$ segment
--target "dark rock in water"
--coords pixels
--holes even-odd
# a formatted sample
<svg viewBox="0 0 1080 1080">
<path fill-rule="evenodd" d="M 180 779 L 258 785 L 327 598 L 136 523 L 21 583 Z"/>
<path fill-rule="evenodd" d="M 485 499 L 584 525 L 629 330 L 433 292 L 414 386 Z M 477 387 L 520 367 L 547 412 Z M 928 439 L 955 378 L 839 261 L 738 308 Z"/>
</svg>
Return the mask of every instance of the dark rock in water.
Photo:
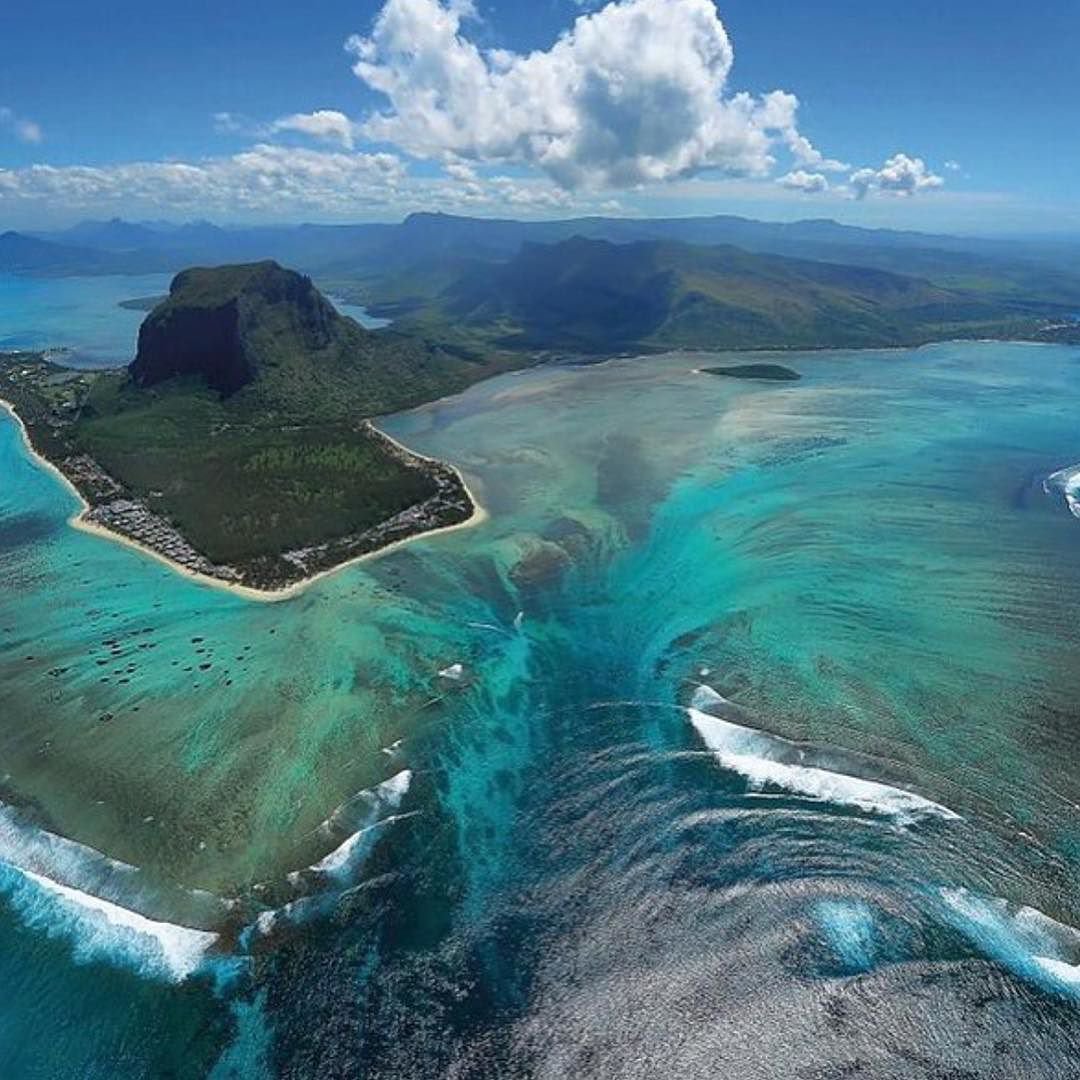
<svg viewBox="0 0 1080 1080">
<path fill-rule="evenodd" d="M 563 574 L 570 564 L 570 558 L 564 549 L 550 542 L 541 542 L 528 551 L 511 569 L 510 576 L 519 589 L 527 590 L 553 583 Z"/>
<path fill-rule="evenodd" d="M 701 369 L 703 373 L 745 379 L 772 381 L 795 381 L 801 379 L 801 373 L 782 365 L 762 363 L 709 367 Z"/>
</svg>

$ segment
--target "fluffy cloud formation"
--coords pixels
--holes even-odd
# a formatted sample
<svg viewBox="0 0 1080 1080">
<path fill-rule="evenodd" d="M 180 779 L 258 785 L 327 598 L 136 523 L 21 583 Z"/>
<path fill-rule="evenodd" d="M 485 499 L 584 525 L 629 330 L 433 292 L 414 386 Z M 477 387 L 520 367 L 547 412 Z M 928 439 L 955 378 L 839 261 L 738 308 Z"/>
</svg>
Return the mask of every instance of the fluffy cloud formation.
<svg viewBox="0 0 1080 1080">
<path fill-rule="evenodd" d="M 742 198 L 791 198 L 787 193 L 834 199 L 914 195 L 944 184 L 919 158 L 897 153 L 878 168 L 857 168 L 825 155 L 798 129 L 799 100 L 784 89 L 753 97 L 728 86 L 735 55 L 713 0 L 623 0 L 583 5 L 584 11 L 550 48 L 526 54 L 480 48 L 466 31 L 476 15 L 471 0 L 385 0 L 368 37 L 353 36 L 347 43 L 356 75 L 385 98 L 385 106 L 358 122 L 335 108 L 293 113 L 266 121 L 226 112 L 214 116 L 215 131 L 254 143 L 242 152 L 190 162 L 163 161 L 94 166 L 0 168 L 0 211 L 23 211 L 29 221 L 43 213 L 157 213 L 255 218 L 391 216 L 419 208 L 482 212 L 520 210 L 577 213 L 616 211 L 619 204 L 605 201 L 613 190 L 636 200 L 649 185 L 671 193 L 681 182 L 718 184 L 716 199 L 732 198 L 733 185 L 743 185 Z M 0 107 L 0 129 L 29 142 L 41 141 L 40 127 Z M 418 158 L 442 165 L 441 177 L 409 165 Z M 298 137 L 331 145 L 297 147 Z"/>
<path fill-rule="evenodd" d="M 21 215 L 34 224 L 60 209 L 62 214 L 111 215 L 165 214 L 171 217 L 218 216 L 234 220 L 297 220 L 310 216 L 340 220 L 400 217 L 419 208 L 455 212 L 513 213 L 522 216 L 553 212 L 614 212 L 619 204 L 582 199 L 542 177 L 479 176 L 464 162 L 447 162 L 447 178 L 409 176 L 403 162 L 394 154 L 318 150 L 261 143 L 235 155 L 194 162 L 140 162 L 102 166 L 37 166 L 0 170 L 0 215 Z"/>
<path fill-rule="evenodd" d="M 468 0 L 386 0 L 369 37 L 352 36 L 348 42 L 357 76 L 389 100 L 389 108 L 368 118 L 361 128 L 368 138 L 393 143 L 414 157 L 442 159 L 448 155 L 481 163 L 514 163 L 535 167 L 566 188 L 625 188 L 713 169 L 734 175 L 763 177 L 773 169 L 773 148 L 786 145 L 801 164 L 830 169 L 847 167 L 823 157 L 796 129 L 796 96 L 780 91 L 757 98 L 745 93 L 728 94 L 727 80 L 733 63 L 733 49 L 712 0 L 622 0 L 580 17 L 550 49 L 525 55 L 503 50 L 483 51 L 462 32 L 463 21 L 475 13 Z"/>
<path fill-rule="evenodd" d="M 19 116 L 11 109 L 7 107 L 0 107 L 0 131 L 7 131 L 20 141 L 32 144 L 37 144 L 43 142 L 43 133 L 40 125 L 33 121 Z"/>
<path fill-rule="evenodd" d="M 86 209 L 146 207 L 167 208 L 183 213 L 224 212 L 295 212 L 313 209 L 354 213 L 366 207 L 381 206 L 392 199 L 404 175 L 404 167 L 396 155 L 332 152 L 259 144 L 236 155 L 193 163 L 173 162 L 143 162 L 99 167 L 34 165 L 24 169 L 0 170 L 0 208 L 8 201 L 50 203 Z"/>
<path fill-rule="evenodd" d="M 814 194 L 827 191 L 830 185 L 826 176 L 820 173 L 814 173 L 799 169 L 778 178 L 777 183 L 790 190 L 810 194 Z"/>
<path fill-rule="evenodd" d="M 355 125 L 344 113 L 335 110 L 323 109 L 305 114 L 299 113 L 280 118 L 271 125 L 272 132 L 295 132 L 320 140 L 339 143 L 350 150 L 354 144 Z"/>
<path fill-rule="evenodd" d="M 914 158 L 899 152 L 887 160 L 880 169 L 867 168 L 859 169 L 850 176 L 850 184 L 855 196 L 861 199 L 874 192 L 879 192 L 901 196 L 910 196 L 920 192 L 941 188 L 945 179 L 932 173 L 921 158 Z"/>
<path fill-rule="evenodd" d="M 221 135 L 237 135 L 260 140 L 269 140 L 282 133 L 297 134 L 319 141 L 336 143 L 347 149 L 354 149 L 357 125 L 339 110 L 321 109 L 308 113 L 293 113 L 270 122 L 258 122 L 246 116 L 230 112 L 219 112 L 213 115 L 214 132 Z"/>
</svg>

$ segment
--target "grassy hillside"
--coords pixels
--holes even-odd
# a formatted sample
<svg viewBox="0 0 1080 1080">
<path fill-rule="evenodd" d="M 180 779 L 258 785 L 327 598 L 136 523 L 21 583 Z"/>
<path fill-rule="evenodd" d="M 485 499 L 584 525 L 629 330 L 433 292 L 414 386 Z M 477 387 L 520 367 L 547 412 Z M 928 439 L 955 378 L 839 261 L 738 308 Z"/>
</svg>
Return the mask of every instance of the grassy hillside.
<svg viewBox="0 0 1080 1080">
<path fill-rule="evenodd" d="M 401 322 L 403 328 L 425 328 L 430 335 L 441 325 L 506 348 L 609 352 L 640 348 L 786 348 L 851 347 L 911 344 L 951 334 L 968 335 L 1009 330 L 1029 318 L 1025 311 L 972 291 L 943 288 L 925 280 L 875 269 L 755 254 L 731 247 L 703 247 L 656 241 L 621 245 L 578 237 L 555 245 L 527 245 L 514 259 L 502 264 L 474 263 L 426 304 L 414 301 Z"/>
</svg>

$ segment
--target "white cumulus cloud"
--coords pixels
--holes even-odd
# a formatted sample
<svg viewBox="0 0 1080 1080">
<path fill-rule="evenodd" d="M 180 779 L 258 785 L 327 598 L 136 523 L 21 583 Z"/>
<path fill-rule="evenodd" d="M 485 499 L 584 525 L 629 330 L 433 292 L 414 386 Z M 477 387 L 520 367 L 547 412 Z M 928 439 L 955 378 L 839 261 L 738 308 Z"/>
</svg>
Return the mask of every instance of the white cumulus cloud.
<svg viewBox="0 0 1080 1080">
<path fill-rule="evenodd" d="M 367 118 L 361 128 L 366 137 L 395 144 L 412 156 L 442 160 L 448 155 L 481 163 L 515 163 L 535 167 L 566 188 L 625 188 L 713 169 L 736 175 L 766 176 L 774 166 L 773 148 L 788 147 L 801 163 L 827 169 L 845 167 L 822 156 L 796 129 L 796 96 L 780 91 L 760 97 L 728 91 L 734 51 L 712 0 L 621 0 L 579 17 L 549 50 L 522 54 L 505 50 L 483 51 L 462 29 L 474 12 L 470 3 L 439 0 L 386 0 L 368 37 L 352 36 L 347 43 L 357 77 L 388 99 L 388 108 Z"/>
<path fill-rule="evenodd" d="M 33 203 L 91 210 L 150 208 L 193 213 L 295 213 L 313 210 L 353 213 L 366 207 L 381 206 L 392 200 L 406 172 L 399 158 L 389 153 L 347 153 L 258 144 L 235 155 L 190 163 L 161 161 L 101 166 L 64 166 L 36 165 L 19 169 L 0 169 L 0 209 Z"/>
<path fill-rule="evenodd" d="M 344 113 L 334 110 L 322 109 L 309 113 L 297 113 L 277 119 L 271 126 L 272 132 L 294 132 L 325 141 L 339 143 L 350 150 L 354 145 L 355 125 Z"/>
<path fill-rule="evenodd" d="M 811 194 L 824 192 L 828 190 L 830 185 L 826 176 L 821 173 L 815 173 L 799 169 L 778 178 L 777 183 L 790 190 Z"/>
<path fill-rule="evenodd" d="M 940 188 L 945 182 L 943 178 L 933 173 L 922 159 L 898 153 L 890 157 L 879 169 L 869 168 L 859 169 L 850 176 L 850 184 L 855 196 L 860 199 L 877 192 L 902 196 L 910 196 L 921 192 Z"/>
</svg>

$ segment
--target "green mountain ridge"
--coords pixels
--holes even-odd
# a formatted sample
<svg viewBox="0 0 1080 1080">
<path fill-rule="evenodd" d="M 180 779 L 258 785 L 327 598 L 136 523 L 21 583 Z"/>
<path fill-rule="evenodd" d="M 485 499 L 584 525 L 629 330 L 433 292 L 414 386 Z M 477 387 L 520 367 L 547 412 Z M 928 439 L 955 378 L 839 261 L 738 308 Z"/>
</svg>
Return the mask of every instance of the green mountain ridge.
<svg viewBox="0 0 1080 1080">
<path fill-rule="evenodd" d="M 854 347 L 913 344 L 950 333 L 968 334 L 1024 318 L 1027 314 L 973 292 L 943 288 L 926 280 L 878 269 L 751 253 L 732 246 L 703 247 L 668 241 L 644 241 L 626 244 L 577 237 L 552 245 L 525 245 L 517 256 L 503 264 L 475 263 L 425 304 L 415 301 L 399 325 L 404 330 L 427 324 L 429 334 L 440 324 L 483 337 L 505 348 L 605 352 L 682 347 L 708 349 Z"/>
<path fill-rule="evenodd" d="M 204 221 L 172 226 L 166 223 L 84 222 L 63 231 L 0 236 L 0 271 L 39 275 L 131 273 L 203 264 L 234 264 L 273 258 L 329 282 L 354 284 L 356 296 L 384 301 L 387 278 L 438 277 L 465 261 L 504 262 L 516 256 L 525 243 L 557 244 L 577 236 L 622 244 L 668 241 L 701 246 L 734 246 L 753 253 L 868 267 L 926 279 L 941 287 L 980 293 L 987 298 L 1024 307 L 1032 315 L 1068 314 L 1080 310 L 1080 241 L 1076 236 L 992 238 L 926 233 L 846 225 L 826 218 L 774 223 L 729 215 L 670 218 L 627 218 L 597 217 L 525 221 L 421 212 L 396 223 L 329 225 L 216 226 Z M 392 298 L 399 303 L 414 298 L 398 289 Z"/>
</svg>

